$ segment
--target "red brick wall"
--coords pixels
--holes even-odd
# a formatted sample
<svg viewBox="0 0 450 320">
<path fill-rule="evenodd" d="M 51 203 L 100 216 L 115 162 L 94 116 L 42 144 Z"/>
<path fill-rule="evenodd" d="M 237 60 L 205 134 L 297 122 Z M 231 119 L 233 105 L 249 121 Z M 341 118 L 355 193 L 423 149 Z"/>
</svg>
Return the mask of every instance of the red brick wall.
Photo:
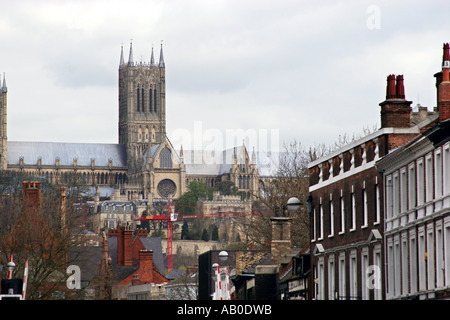
<svg viewBox="0 0 450 320">
<path fill-rule="evenodd" d="M 438 98 L 438 102 L 439 120 L 441 122 L 450 119 L 450 82 L 440 82 L 438 94 L 439 94 Z"/>
<path fill-rule="evenodd" d="M 384 128 L 390 127 L 399 128 L 405 128 L 410 127 L 410 122 L 411 106 L 410 108 L 411 101 L 397 99 L 393 100 L 387 100 L 380 104 L 381 108 L 381 127 Z"/>
</svg>

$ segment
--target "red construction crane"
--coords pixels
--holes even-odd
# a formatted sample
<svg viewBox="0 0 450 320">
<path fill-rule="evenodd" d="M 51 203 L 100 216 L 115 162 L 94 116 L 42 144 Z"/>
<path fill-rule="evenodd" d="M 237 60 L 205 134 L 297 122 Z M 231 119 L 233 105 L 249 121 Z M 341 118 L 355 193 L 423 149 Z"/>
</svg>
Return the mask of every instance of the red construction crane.
<svg viewBox="0 0 450 320">
<path fill-rule="evenodd" d="M 167 256 L 168 268 L 167 273 L 173 270 L 173 256 L 172 252 L 173 230 L 173 222 L 177 220 L 178 214 L 174 212 L 173 214 L 171 211 L 171 205 L 169 202 L 168 207 L 167 215 L 149 215 L 133 220 L 138 221 L 166 221 L 167 225 Z"/>
<path fill-rule="evenodd" d="M 133 220 L 138 221 L 165 221 L 167 224 L 167 249 L 168 273 L 173 270 L 173 255 L 172 251 L 173 235 L 173 223 L 179 219 L 177 218 L 185 219 L 208 218 L 231 217 L 239 217 L 269 214 L 273 213 L 269 211 L 265 212 L 232 212 L 234 211 L 225 212 L 219 211 L 211 213 L 203 214 L 197 214 L 179 215 L 178 213 L 172 212 L 170 203 L 168 203 L 167 215 L 149 215 L 139 218 Z"/>
</svg>

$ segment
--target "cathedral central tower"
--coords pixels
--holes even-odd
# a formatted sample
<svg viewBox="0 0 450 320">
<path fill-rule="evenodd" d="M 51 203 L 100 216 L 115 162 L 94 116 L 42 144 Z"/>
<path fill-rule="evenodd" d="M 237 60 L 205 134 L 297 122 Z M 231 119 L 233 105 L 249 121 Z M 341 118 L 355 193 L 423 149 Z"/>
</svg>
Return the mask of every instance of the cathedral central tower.
<svg viewBox="0 0 450 320">
<path fill-rule="evenodd" d="M 130 45 L 128 63 L 124 63 L 123 49 L 122 45 L 119 69 L 119 144 L 126 144 L 128 168 L 131 173 L 136 172 L 140 166 L 143 160 L 144 154 L 151 146 L 160 144 L 165 139 L 166 133 L 166 116 L 165 93 L 165 66 L 162 45 L 160 51 L 160 56 L 158 64 L 155 63 L 153 48 L 152 49 L 150 62 L 134 62 L 132 42 Z"/>
</svg>

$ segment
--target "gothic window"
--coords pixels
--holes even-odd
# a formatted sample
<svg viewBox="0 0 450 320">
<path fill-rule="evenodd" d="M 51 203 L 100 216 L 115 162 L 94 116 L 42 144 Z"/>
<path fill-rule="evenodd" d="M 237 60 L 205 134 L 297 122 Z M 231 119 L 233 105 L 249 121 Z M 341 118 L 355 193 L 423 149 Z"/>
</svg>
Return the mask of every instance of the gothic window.
<svg viewBox="0 0 450 320">
<path fill-rule="evenodd" d="M 139 127 L 138 132 L 138 141 L 141 141 L 142 139 L 142 129 L 143 128 Z"/>
<path fill-rule="evenodd" d="M 145 142 L 148 142 L 149 140 L 149 130 L 147 126 L 145 129 L 145 135 L 144 139 L 145 137 Z"/>
<path fill-rule="evenodd" d="M 166 198 L 175 194 L 176 190 L 176 186 L 174 182 L 172 180 L 168 179 L 164 179 L 158 184 L 157 189 L 159 194 L 164 198 Z"/>
<path fill-rule="evenodd" d="M 141 111 L 144 112 L 145 112 L 144 96 L 144 88 L 142 88 L 141 91 L 141 108 L 142 106 Z"/>
<path fill-rule="evenodd" d="M 153 112 L 153 96 L 152 94 L 153 90 L 154 89 L 150 88 L 149 93 L 149 112 Z"/>
<path fill-rule="evenodd" d="M 137 88 L 137 110 L 139 113 L 140 109 L 140 90 L 141 89 Z"/>
<path fill-rule="evenodd" d="M 156 137 L 156 133 L 155 128 L 153 125 L 151 132 L 151 141 L 154 142 Z"/>
<path fill-rule="evenodd" d="M 172 168 L 172 159 L 171 152 L 168 148 L 165 148 L 161 151 L 160 156 L 160 167 L 163 168 Z"/>
<path fill-rule="evenodd" d="M 157 110 L 157 92 L 155 88 L 154 90 L 153 96 L 154 100 L 154 111 L 156 114 Z"/>
</svg>

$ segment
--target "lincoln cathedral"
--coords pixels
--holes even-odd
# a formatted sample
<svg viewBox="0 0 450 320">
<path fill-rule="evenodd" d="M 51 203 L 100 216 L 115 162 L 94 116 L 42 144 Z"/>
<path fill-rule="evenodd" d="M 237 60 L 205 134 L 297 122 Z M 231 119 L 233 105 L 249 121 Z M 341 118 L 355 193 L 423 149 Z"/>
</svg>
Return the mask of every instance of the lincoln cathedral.
<svg viewBox="0 0 450 320">
<path fill-rule="evenodd" d="M 186 191 L 190 181 L 202 182 L 211 187 L 221 181 L 228 180 L 234 182 L 239 191 L 251 200 L 259 188 L 259 175 L 254 152 L 250 155 L 245 145 L 237 146 L 222 152 L 220 163 L 209 164 L 204 161 L 193 161 L 194 155 L 202 150 L 175 150 L 166 134 L 166 72 L 162 44 L 157 63 L 152 49 L 150 61 L 135 62 L 133 58 L 133 48 L 131 42 L 127 61 L 125 61 L 122 45 L 118 73 L 118 144 L 36 142 L 32 141 L 7 141 L 7 86 L 4 74 L 0 90 L 0 169 L 24 172 L 34 176 L 42 177 L 52 183 L 67 184 L 75 177 L 82 183 L 87 185 L 98 192 L 104 197 L 116 200 L 137 201 L 141 199 L 151 206 L 155 201 L 177 199 Z"/>
</svg>

